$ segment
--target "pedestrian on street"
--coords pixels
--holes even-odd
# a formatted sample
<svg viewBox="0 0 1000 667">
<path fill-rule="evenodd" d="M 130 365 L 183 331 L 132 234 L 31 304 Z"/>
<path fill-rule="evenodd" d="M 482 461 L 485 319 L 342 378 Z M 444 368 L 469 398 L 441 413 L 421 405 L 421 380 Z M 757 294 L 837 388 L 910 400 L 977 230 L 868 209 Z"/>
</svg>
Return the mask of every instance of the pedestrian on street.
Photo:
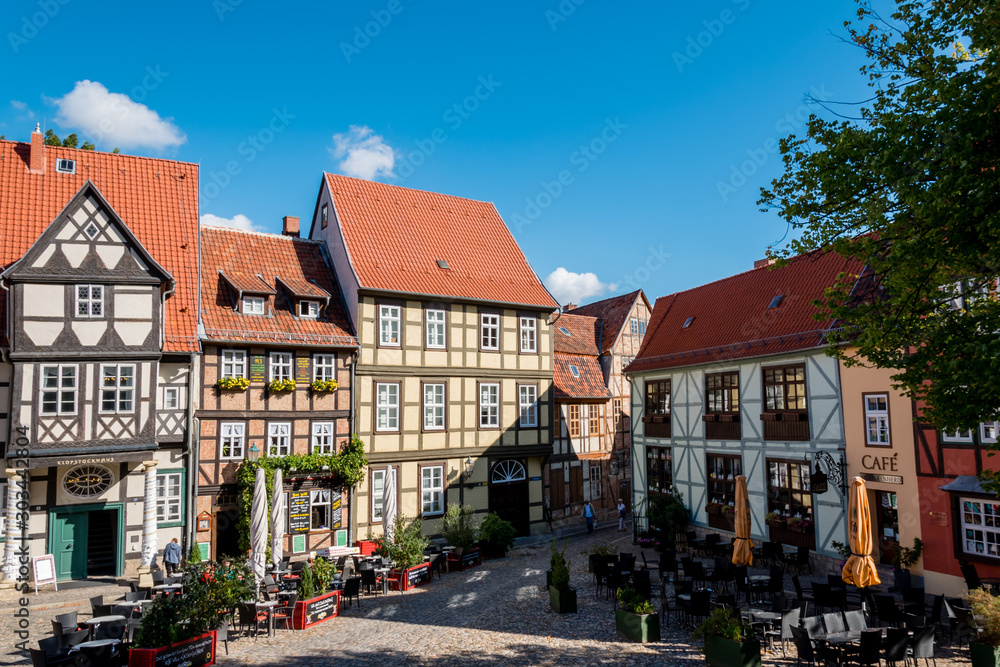
<svg viewBox="0 0 1000 667">
<path fill-rule="evenodd" d="M 586 520 L 586 522 L 588 533 L 593 533 L 595 517 L 594 511 L 589 500 L 586 500 L 583 507 L 583 515 Z"/>
<path fill-rule="evenodd" d="M 626 515 L 625 512 L 626 508 L 621 498 L 619 498 L 617 507 L 619 520 L 619 524 L 618 531 L 621 532 L 625 530 L 625 519 Z"/>
<path fill-rule="evenodd" d="M 165 565 L 167 576 L 173 576 L 174 572 L 178 570 L 181 557 L 181 548 L 176 537 L 164 547 L 163 557 L 163 561 Z"/>
</svg>

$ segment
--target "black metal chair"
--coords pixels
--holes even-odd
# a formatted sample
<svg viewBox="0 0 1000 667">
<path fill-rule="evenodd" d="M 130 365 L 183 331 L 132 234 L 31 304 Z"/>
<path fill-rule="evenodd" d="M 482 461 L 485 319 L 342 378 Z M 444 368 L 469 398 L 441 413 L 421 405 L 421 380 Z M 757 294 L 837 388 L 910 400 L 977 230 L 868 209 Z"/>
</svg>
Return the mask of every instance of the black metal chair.
<svg viewBox="0 0 1000 667">
<path fill-rule="evenodd" d="M 853 610 L 845 613 L 844 617 L 847 628 L 850 631 L 863 631 L 868 629 L 868 626 L 864 611 L 860 610 Z"/>
<path fill-rule="evenodd" d="M 797 627 L 791 627 L 792 640 L 796 648 L 797 655 L 796 666 L 802 665 L 803 663 L 812 667 L 818 667 L 815 645 L 805 629 Z"/>
<path fill-rule="evenodd" d="M 905 619 L 901 611 L 898 609 L 892 596 L 886 595 L 875 595 L 874 599 L 880 624 L 883 626 L 892 625 L 897 627 L 903 623 Z"/>
<path fill-rule="evenodd" d="M 808 606 L 808 603 L 813 602 L 814 604 L 814 595 L 810 592 L 805 592 L 802 587 L 798 574 L 792 576 L 792 580 L 796 595 L 796 604 Z"/>
<path fill-rule="evenodd" d="M 275 622 L 281 621 L 285 629 L 289 629 L 289 623 L 292 619 L 298 596 L 297 592 L 289 595 L 282 606 L 272 608 L 272 616 Z"/>
<path fill-rule="evenodd" d="M 365 594 L 369 595 L 373 594 L 373 590 L 377 592 L 378 588 L 375 570 L 370 568 L 360 570 L 361 584 L 365 590 Z"/>
<path fill-rule="evenodd" d="M 882 641 L 882 633 L 881 629 L 875 629 L 871 630 L 862 630 L 858 653 L 854 657 L 859 665 L 879 665 L 881 661 Z"/>
<path fill-rule="evenodd" d="M 930 613 L 926 617 L 927 622 L 939 630 L 942 630 L 941 620 L 945 595 L 941 594 L 934 597 Z"/>
<path fill-rule="evenodd" d="M 883 659 L 888 663 L 894 666 L 896 662 L 906 662 L 909 639 L 908 631 L 904 628 L 887 628 L 883 653 Z"/>
<path fill-rule="evenodd" d="M 597 558 L 594 562 L 593 570 L 595 589 L 595 598 L 600 595 L 601 590 L 607 585 L 608 574 L 610 570 L 610 565 L 605 559 Z M 595 556 L 591 556 L 592 560 Z"/>
<path fill-rule="evenodd" d="M 773 647 L 775 641 L 780 641 L 782 648 L 782 657 L 785 657 L 786 647 L 787 642 L 793 639 L 791 628 L 798 627 L 802 612 L 802 608 L 797 607 L 782 613 L 780 628 L 765 631 L 765 636 Z"/>
<path fill-rule="evenodd" d="M 699 619 L 706 618 L 712 614 L 711 596 L 711 592 L 706 590 L 691 592 L 691 604 L 688 610 L 688 616 L 692 624 L 697 624 Z"/>
<path fill-rule="evenodd" d="M 936 666 L 936 658 L 934 652 L 934 646 L 935 630 L 934 626 L 930 625 L 914 629 L 914 633 L 910 643 L 909 657 L 913 659 L 914 665 L 916 665 L 918 659 L 924 658 L 926 666 L 927 660 L 933 660 Z"/>
<path fill-rule="evenodd" d="M 635 570 L 636 557 L 634 554 L 625 552 L 620 553 L 618 562 L 619 566 L 622 570 L 631 572 Z"/>
<path fill-rule="evenodd" d="M 362 580 L 361 576 L 355 576 L 347 579 L 343 590 L 342 597 L 346 597 L 349 606 L 352 606 L 352 599 L 357 600 L 360 609 L 360 592 Z"/>
</svg>

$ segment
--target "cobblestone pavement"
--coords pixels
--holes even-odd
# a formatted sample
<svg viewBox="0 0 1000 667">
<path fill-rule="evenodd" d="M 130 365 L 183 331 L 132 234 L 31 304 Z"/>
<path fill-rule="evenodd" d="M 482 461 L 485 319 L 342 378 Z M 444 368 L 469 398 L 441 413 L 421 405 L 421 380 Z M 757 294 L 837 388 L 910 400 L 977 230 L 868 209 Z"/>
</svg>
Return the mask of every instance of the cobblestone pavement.
<svg viewBox="0 0 1000 667">
<path fill-rule="evenodd" d="M 548 593 L 543 590 L 549 555 L 548 544 L 516 549 L 505 560 L 491 561 L 462 573 L 452 573 L 407 593 L 363 598 L 360 604 L 345 608 L 343 615 L 304 631 L 276 631 L 275 637 L 240 637 L 229 643 L 229 656 L 221 644 L 219 665 L 257 664 L 294 666 L 371 664 L 386 665 L 703 665 L 703 657 L 689 639 L 690 630 L 673 625 L 661 627 L 661 643 L 637 645 L 616 635 L 612 602 L 597 598 L 582 550 L 609 539 L 621 550 L 639 553 L 627 534 L 617 533 L 612 529 L 565 540 L 571 565 L 571 582 L 578 592 L 579 614 L 559 615 L 549 610 Z M 49 634 L 49 618 L 66 611 L 89 609 L 88 598 L 100 594 L 114 598 L 126 590 L 115 586 L 44 593 L 32 605 L 32 643 Z M 9 637 L 15 626 L 9 593 L 0 593 L 0 604 L 4 609 L 0 629 L 6 647 L 0 653 L 0 663 L 17 662 Z M 969 665 L 967 647 L 957 651 L 947 646 L 938 648 L 938 666 Z M 782 660 L 780 653 L 764 655 L 764 664 L 794 666 L 794 650 L 790 645 L 788 656 Z M 821 578 L 803 577 L 803 582 Z"/>
</svg>

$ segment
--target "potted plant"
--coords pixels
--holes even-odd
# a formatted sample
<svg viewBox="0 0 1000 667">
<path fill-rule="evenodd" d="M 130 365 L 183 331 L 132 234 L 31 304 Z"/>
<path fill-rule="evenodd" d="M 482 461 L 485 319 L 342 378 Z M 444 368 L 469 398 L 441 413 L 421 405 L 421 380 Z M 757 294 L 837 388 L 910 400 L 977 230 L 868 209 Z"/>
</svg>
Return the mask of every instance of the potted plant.
<svg viewBox="0 0 1000 667">
<path fill-rule="evenodd" d="M 273 378 L 268 385 L 268 388 L 271 393 L 276 393 L 292 391 L 296 388 L 296 382 L 291 379 L 282 380 L 277 378 Z"/>
<path fill-rule="evenodd" d="M 333 392 L 339 386 L 337 380 L 315 380 L 310 385 L 314 393 L 318 393 Z"/>
<path fill-rule="evenodd" d="M 594 555 L 604 558 L 617 558 L 618 552 L 617 546 L 609 540 L 605 540 L 596 544 L 588 549 L 580 551 L 580 555 L 587 557 L 588 563 L 588 572 L 593 572 L 592 561 L 590 556 Z"/>
<path fill-rule="evenodd" d="M 561 551 L 554 542 L 551 548 L 550 562 L 551 566 L 551 582 L 549 588 L 551 609 L 557 613 L 577 613 L 577 597 L 575 589 L 570 587 L 569 562 L 565 557 L 565 547 Z"/>
<path fill-rule="evenodd" d="M 727 516 L 735 512 L 735 508 L 730 505 L 723 505 L 721 508 L 722 515 Z"/>
<path fill-rule="evenodd" d="M 500 558 L 505 557 L 506 553 L 514 544 L 516 531 L 511 523 L 503 519 L 498 514 L 490 512 L 481 523 L 479 531 L 479 540 L 485 551 L 488 558 Z"/>
<path fill-rule="evenodd" d="M 616 630 L 630 640 L 643 643 L 660 641 L 660 632 L 659 617 L 650 601 L 630 587 L 619 588 L 616 593 L 619 607 L 615 609 Z"/>
<path fill-rule="evenodd" d="M 704 640 L 704 652 L 707 664 L 711 667 L 761 667 L 761 653 L 760 644 L 755 637 L 752 630 L 735 610 L 728 608 L 719 608 L 714 610 L 696 629 L 692 635 L 692 640 Z"/>
<path fill-rule="evenodd" d="M 292 615 L 292 622 L 295 629 L 304 629 L 339 615 L 340 607 L 340 591 L 327 592 L 336 571 L 335 566 L 322 558 L 318 558 L 311 564 L 306 564 L 301 573 L 297 589 L 298 597 Z"/>
<path fill-rule="evenodd" d="M 683 495 L 679 492 L 655 495 L 650 499 L 648 511 L 648 518 L 650 525 L 656 529 L 660 545 L 659 549 L 672 549 L 676 547 L 676 537 L 687 526 L 689 519 L 689 513 L 683 502 Z"/>
<path fill-rule="evenodd" d="M 721 513 L 721 508 L 723 506 L 719 503 L 713 503 L 715 502 L 706 504 L 705 509 L 708 514 L 713 515 L 717 515 Z"/>
<path fill-rule="evenodd" d="M 974 641 L 970 640 L 969 646 L 972 667 L 1000 667 L 1000 598 L 994 596 L 985 589 L 976 589 L 969 592 L 969 601 L 973 620 L 978 630 Z"/>
<path fill-rule="evenodd" d="M 454 562 L 461 567 L 465 559 L 463 557 L 466 551 L 471 549 L 476 543 L 479 527 L 475 515 L 475 510 L 471 506 L 449 503 L 442 518 L 442 535 L 454 549 L 449 560 Z"/>
<path fill-rule="evenodd" d="M 798 532 L 804 532 L 805 528 L 804 526 L 805 520 L 800 517 L 789 517 L 787 520 L 787 527 L 791 530 Z"/>
<path fill-rule="evenodd" d="M 404 590 L 430 581 L 430 563 L 424 561 L 423 554 L 429 543 L 428 539 L 423 535 L 420 517 L 409 520 L 404 514 L 397 514 L 394 523 L 394 534 L 392 540 L 387 539 L 384 534 L 374 539 L 377 545 L 375 553 L 388 558 L 395 564 L 393 588 Z"/>
<path fill-rule="evenodd" d="M 923 543 L 920 538 L 914 538 L 913 547 L 910 548 L 899 545 L 893 546 L 893 552 L 892 561 L 894 568 L 893 574 L 896 585 L 900 591 L 909 589 L 912 585 L 912 578 L 909 568 L 913 566 L 922 555 Z"/>
<path fill-rule="evenodd" d="M 232 391 L 245 391 L 250 385 L 250 380 L 244 377 L 223 377 L 217 381 L 217 386 L 221 389 Z"/>
</svg>

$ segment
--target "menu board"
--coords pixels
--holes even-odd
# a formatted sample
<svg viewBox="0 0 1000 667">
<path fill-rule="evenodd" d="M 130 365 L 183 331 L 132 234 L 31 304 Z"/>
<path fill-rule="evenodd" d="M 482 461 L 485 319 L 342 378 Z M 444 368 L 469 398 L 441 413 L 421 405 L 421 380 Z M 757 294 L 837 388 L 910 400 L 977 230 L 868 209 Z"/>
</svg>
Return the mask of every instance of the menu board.
<svg viewBox="0 0 1000 667">
<path fill-rule="evenodd" d="M 430 579 L 431 572 L 429 563 L 425 563 L 406 570 L 407 588 L 418 586 L 429 581 Z"/>
<path fill-rule="evenodd" d="M 250 357 L 249 376 L 250 381 L 255 383 L 259 382 L 261 383 L 265 382 L 266 374 L 265 355 L 253 355 Z"/>
<path fill-rule="evenodd" d="M 339 592 L 333 592 L 326 595 L 304 602 L 304 613 L 296 625 L 306 628 L 322 621 L 328 620 L 338 615 L 340 594 Z"/>
<path fill-rule="evenodd" d="M 300 356 L 295 358 L 295 380 L 298 385 L 306 385 L 310 383 L 310 358 L 307 356 Z"/>
<path fill-rule="evenodd" d="M 308 490 L 306 491 L 290 491 L 289 496 L 288 523 L 288 533 L 292 534 L 309 532 L 310 526 L 310 495 Z"/>
<path fill-rule="evenodd" d="M 54 556 L 51 554 L 44 555 L 32 558 L 32 562 L 34 574 L 34 582 L 35 594 L 38 595 L 38 586 L 50 583 L 56 584 L 55 590 L 58 590 L 56 574 L 54 566 Z"/>
<path fill-rule="evenodd" d="M 481 564 L 480 555 L 480 550 L 476 548 L 463 553 L 461 560 L 461 568 L 463 569 Z"/>
<path fill-rule="evenodd" d="M 331 520 L 331 529 L 336 530 L 342 528 L 342 499 L 339 497 L 333 499 L 331 505 L 331 511 L 332 515 Z"/>
<path fill-rule="evenodd" d="M 335 536 L 334 543 L 336 547 L 347 547 L 347 531 L 342 529 L 335 532 Z"/>
</svg>

